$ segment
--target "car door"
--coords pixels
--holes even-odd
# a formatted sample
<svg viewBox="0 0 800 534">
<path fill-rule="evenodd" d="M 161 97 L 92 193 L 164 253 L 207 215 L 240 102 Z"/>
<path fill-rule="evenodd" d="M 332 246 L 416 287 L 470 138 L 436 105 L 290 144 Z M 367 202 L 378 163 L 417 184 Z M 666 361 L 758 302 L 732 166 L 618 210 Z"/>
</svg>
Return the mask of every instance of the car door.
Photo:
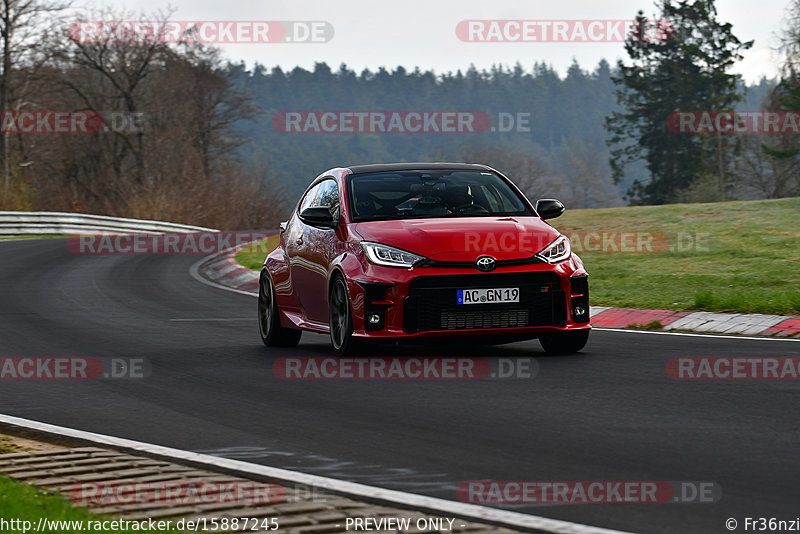
<svg viewBox="0 0 800 534">
<path fill-rule="evenodd" d="M 336 181 L 331 177 L 320 182 L 310 190 L 303 199 L 297 212 L 298 222 L 294 235 L 289 237 L 294 240 L 290 265 L 294 287 L 305 316 L 308 320 L 321 323 L 328 323 L 327 285 L 328 269 L 337 248 L 334 243 L 337 239 L 334 228 L 310 224 L 301 217 L 302 211 L 310 207 L 327 207 L 337 221 L 339 214 L 339 193 Z"/>
</svg>

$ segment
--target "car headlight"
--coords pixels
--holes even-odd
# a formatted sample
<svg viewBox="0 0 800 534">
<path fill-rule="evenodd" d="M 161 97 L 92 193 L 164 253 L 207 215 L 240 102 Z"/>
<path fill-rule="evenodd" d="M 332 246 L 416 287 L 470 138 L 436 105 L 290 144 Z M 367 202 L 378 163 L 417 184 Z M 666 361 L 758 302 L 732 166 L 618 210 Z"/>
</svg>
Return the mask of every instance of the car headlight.
<svg viewBox="0 0 800 534">
<path fill-rule="evenodd" d="M 548 263 L 553 264 L 563 261 L 569 258 L 571 254 L 571 249 L 569 239 L 565 236 L 561 235 L 541 251 L 537 255 Z"/>
<path fill-rule="evenodd" d="M 361 246 L 370 262 L 378 265 L 410 268 L 417 262 L 426 258 L 422 256 L 403 250 L 386 245 L 363 241 Z"/>
</svg>

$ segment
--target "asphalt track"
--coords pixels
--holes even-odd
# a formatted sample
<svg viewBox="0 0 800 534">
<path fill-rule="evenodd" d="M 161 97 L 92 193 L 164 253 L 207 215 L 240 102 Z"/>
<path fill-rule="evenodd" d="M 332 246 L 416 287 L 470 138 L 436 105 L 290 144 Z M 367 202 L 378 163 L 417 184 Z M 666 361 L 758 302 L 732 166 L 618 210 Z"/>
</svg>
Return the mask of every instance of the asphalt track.
<svg viewBox="0 0 800 534">
<path fill-rule="evenodd" d="M 726 532 L 725 519 L 734 517 L 743 531 L 745 516 L 793 520 L 800 516 L 800 426 L 797 413 L 799 381 L 683 381 L 670 379 L 665 370 L 667 359 L 678 356 L 800 356 L 800 342 L 595 331 L 582 355 L 566 357 L 545 357 L 536 341 L 489 348 L 460 349 L 384 346 L 375 353 L 405 356 L 464 355 L 512 358 L 536 357 L 540 370 L 534 380 L 280 380 L 273 375 L 272 362 L 282 356 L 330 356 L 327 337 L 305 334 L 299 348 L 266 350 L 257 338 L 254 298 L 209 287 L 188 276 L 198 256 L 78 256 L 69 252 L 63 239 L 0 241 L 0 357 L 71 356 L 146 358 L 153 374 L 141 380 L 0 380 L 0 413 L 121 437 L 453 500 L 458 483 L 467 480 L 633 480 L 714 481 L 722 490 L 722 498 L 712 504 L 650 504 L 516 505 L 507 509 L 587 524 L 636 532 Z"/>
</svg>

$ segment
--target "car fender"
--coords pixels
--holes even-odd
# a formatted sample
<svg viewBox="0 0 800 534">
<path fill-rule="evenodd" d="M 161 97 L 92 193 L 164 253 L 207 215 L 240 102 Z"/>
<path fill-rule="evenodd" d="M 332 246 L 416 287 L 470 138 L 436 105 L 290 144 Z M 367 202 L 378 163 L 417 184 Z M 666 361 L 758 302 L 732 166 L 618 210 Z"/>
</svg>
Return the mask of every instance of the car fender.
<svg viewBox="0 0 800 534">
<path fill-rule="evenodd" d="M 262 270 L 266 269 L 269 273 L 272 279 L 275 290 L 276 303 L 277 303 L 279 310 L 298 310 L 299 304 L 296 295 L 293 289 L 288 259 L 281 245 L 280 245 L 267 255 Z M 284 317 L 281 317 L 283 323 Z"/>
<path fill-rule="evenodd" d="M 363 288 L 356 282 L 363 274 L 363 269 L 361 263 L 356 255 L 351 252 L 345 251 L 334 259 L 330 264 L 329 271 L 326 298 L 330 299 L 330 290 L 333 279 L 337 274 L 343 277 L 345 281 L 351 306 L 353 325 L 354 331 L 364 330 L 364 293 Z"/>
</svg>

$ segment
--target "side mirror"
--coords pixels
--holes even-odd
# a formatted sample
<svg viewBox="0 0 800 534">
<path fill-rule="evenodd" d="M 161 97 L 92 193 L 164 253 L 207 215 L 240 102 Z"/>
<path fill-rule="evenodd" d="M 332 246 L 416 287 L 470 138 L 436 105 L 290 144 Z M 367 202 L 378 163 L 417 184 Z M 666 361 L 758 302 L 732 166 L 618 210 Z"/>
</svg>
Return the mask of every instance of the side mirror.
<svg viewBox="0 0 800 534">
<path fill-rule="evenodd" d="M 550 219 L 558 217 L 563 214 L 566 209 L 562 202 L 556 199 L 539 199 L 535 205 L 535 210 L 542 219 Z"/>
<path fill-rule="evenodd" d="M 330 208 L 325 206 L 308 207 L 301 212 L 299 216 L 302 221 L 311 225 L 332 227 L 337 225 L 330 211 Z"/>
</svg>

